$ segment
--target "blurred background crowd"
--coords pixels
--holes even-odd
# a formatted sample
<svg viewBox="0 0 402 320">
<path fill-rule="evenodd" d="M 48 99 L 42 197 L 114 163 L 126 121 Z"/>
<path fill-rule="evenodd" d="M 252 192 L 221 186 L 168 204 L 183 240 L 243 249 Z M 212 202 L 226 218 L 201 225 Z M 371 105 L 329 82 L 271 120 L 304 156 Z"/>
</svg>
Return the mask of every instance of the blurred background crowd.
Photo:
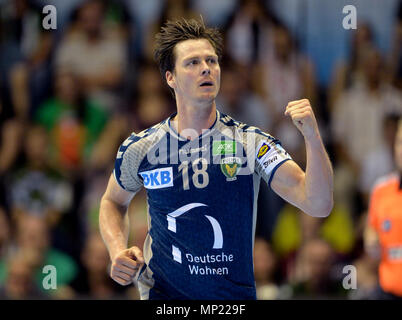
<svg viewBox="0 0 402 320">
<path fill-rule="evenodd" d="M 135 286 L 121 287 L 108 276 L 109 255 L 99 234 L 98 221 L 99 202 L 113 168 L 118 147 L 132 131 L 138 132 L 166 118 L 175 111 L 174 101 L 152 58 L 154 37 L 166 19 L 202 17 L 207 25 L 221 28 L 225 42 L 221 88 L 216 108 L 238 120 L 257 126 L 278 138 L 296 162 L 305 169 L 305 148 L 303 138 L 283 113 L 288 101 L 304 98 L 310 99 L 334 168 L 335 185 L 334 190 L 335 205 L 330 216 L 324 219 L 312 219 L 278 197 L 263 183 L 260 190 L 254 258 L 258 299 L 295 299 L 304 298 L 365 299 L 378 283 L 378 262 L 364 250 L 363 235 L 370 192 L 377 178 L 394 170 L 393 151 L 397 118 L 402 112 L 402 0 L 335 1 L 303 0 L 294 1 L 286 0 L 89 0 L 49 1 L 31 0 L 0 0 L 0 299 L 139 299 Z M 142 191 L 136 195 L 129 208 L 130 224 L 130 244 L 141 247 L 147 232 L 146 193 Z M 344 30 L 342 7 L 352 3 L 357 9 L 357 30 Z M 357 290 L 345 290 L 342 285 L 343 267 L 351 264 L 357 268 Z M 57 30 L 44 30 L 42 9 L 48 3 L 57 8 Z M 57 272 L 57 290 L 43 290 L 43 265 L 55 265 Z"/>
</svg>

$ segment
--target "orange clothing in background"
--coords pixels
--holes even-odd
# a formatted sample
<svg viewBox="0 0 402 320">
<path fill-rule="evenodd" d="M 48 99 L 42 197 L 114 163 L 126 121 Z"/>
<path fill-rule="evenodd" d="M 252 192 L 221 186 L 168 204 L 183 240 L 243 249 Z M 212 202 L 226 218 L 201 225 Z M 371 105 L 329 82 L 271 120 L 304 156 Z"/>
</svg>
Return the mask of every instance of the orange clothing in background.
<svg viewBox="0 0 402 320">
<path fill-rule="evenodd" d="M 381 248 L 381 260 L 379 268 L 379 276 L 380 284 L 383 290 L 398 296 L 402 296 L 402 190 L 400 187 L 400 178 L 398 174 L 393 174 L 382 178 L 377 182 L 373 189 L 370 201 L 369 210 L 368 222 L 371 227 L 377 231 Z"/>
</svg>

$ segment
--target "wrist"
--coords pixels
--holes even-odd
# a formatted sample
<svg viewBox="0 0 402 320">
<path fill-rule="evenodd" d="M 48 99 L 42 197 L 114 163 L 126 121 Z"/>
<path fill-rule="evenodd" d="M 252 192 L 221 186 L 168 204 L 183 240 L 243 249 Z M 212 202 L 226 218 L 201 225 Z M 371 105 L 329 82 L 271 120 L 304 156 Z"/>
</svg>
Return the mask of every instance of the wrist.
<svg viewBox="0 0 402 320">
<path fill-rule="evenodd" d="M 127 249 L 125 246 L 121 245 L 117 245 L 117 246 L 110 250 L 110 255 L 111 261 L 115 261 L 114 260 L 118 254 Z"/>
<path fill-rule="evenodd" d="M 322 140 L 319 132 L 317 131 L 319 130 L 315 130 L 315 131 L 308 135 L 305 135 L 304 138 L 307 144 L 308 143 L 318 145 L 318 144 L 322 144 Z"/>
</svg>

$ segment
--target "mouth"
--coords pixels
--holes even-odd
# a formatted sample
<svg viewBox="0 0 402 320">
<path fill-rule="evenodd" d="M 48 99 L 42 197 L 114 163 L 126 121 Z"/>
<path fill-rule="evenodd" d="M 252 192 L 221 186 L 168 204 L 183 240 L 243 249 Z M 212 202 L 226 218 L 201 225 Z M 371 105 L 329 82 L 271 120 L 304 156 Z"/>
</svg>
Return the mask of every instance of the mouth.
<svg viewBox="0 0 402 320">
<path fill-rule="evenodd" d="M 200 86 L 201 87 L 211 87 L 213 86 L 213 82 L 211 81 L 205 81 L 201 83 Z"/>
</svg>

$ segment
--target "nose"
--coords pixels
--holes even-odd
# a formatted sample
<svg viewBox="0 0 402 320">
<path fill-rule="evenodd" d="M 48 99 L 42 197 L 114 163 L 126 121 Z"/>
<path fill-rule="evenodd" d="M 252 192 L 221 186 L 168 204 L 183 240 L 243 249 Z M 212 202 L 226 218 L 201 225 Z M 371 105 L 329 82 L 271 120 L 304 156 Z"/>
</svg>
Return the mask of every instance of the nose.
<svg viewBox="0 0 402 320">
<path fill-rule="evenodd" d="M 203 66 L 202 73 L 203 77 L 205 75 L 210 75 L 211 71 L 210 72 L 210 68 L 207 63 L 204 63 Z"/>
</svg>

